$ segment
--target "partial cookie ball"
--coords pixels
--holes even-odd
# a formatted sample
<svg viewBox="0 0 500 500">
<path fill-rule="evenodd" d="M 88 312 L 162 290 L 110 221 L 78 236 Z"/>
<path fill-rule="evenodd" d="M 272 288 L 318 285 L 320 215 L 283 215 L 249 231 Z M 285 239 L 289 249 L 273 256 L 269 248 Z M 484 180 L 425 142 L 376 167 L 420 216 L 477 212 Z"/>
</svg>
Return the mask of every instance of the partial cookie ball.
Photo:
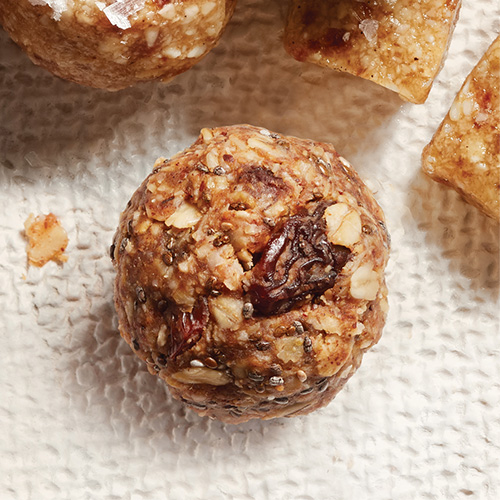
<svg viewBox="0 0 500 500">
<path fill-rule="evenodd" d="M 167 80 L 187 70 L 199 61 L 215 46 L 234 10 L 235 0 L 183 0 L 179 2 L 159 0 L 3 0 L 0 12 L 0 22 L 16 43 L 27 53 L 34 63 L 43 67 L 60 77 L 83 85 L 111 90 L 118 90 L 140 82 L 155 79 Z"/>
<path fill-rule="evenodd" d="M 345 159 L 339 156 L 331 145 L 288 137 L 248 125 L 205 129 L 191 147 L 168 160 L 158 160 L 152 174 L 143 182 L 124 211 L 110 252 L 116 269 L 115 300 L 121 334 L 152 372 L 166 381 L 173 395 L 199 413 L 235 424 L 249 419 L 304 415 L 328 403 L 360 365 L 363 353 L 379 340 L 387 311 L 384 271 L 388 257 L 389 243 L 383 213 L 364 184 Z"/>
</svg>

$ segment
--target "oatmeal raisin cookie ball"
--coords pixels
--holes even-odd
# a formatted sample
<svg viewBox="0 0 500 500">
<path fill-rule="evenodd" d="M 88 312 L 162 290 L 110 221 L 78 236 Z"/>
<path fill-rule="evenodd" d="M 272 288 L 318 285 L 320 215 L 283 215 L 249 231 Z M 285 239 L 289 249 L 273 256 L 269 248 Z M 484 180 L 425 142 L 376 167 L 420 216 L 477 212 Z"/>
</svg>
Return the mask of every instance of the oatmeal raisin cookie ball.
<svg viewBox="0 0 500 500">
<path fill-rule="evenodd" d="M 157 79 L 167 80 L 190 68 L 204 57 L 216 44 L 233 12 L 236 0 L 1 0 L 0 22 L 16 43 L 27 53 L 34 63 L 43 67 L 60 77 L 84 85 L 111 90 L 116 90 L 130 86 L 142 81 Z"/>
<path fill-rule="evenodd" d="M 388 256 L 388 237 L 381 209 L 347 161 L 338 155 L 331 145 L 288 137 L 249 125 L 204 129 L 196 142 L 189 148 L 168 160 L 158 160 L 154 169 L 133 196 L 122 216 L 110 253 L 116 269 L 115 300 L 121 334 L 150 369 L 167 383 L 173 395 L 198 413 L 232 423 L 308 413 L 329 403 L 359 366 L 364 353 L 379 340 L 387 308 L 384 270 Z"/>
</svg>

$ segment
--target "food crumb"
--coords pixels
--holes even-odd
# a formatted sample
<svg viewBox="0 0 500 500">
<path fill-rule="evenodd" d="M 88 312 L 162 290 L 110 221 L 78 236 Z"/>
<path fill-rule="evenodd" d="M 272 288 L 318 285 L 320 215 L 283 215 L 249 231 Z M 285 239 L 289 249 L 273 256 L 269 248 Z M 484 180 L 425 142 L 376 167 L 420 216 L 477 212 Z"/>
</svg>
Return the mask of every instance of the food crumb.
<svg viewBox="0 0 500 500">
<path fill-rule="evenodd" d="M 68 259 L 64 252 L 68 244 L 68 237 L 58 218 L 53 214 L 35 216 L 32 212 L 24 223 L 25 233 L 28 239 L 27 253 L 29 265 L 40 267 L 44 266 L 50 260 L 61 263 L 66 262 Z"/>
</svg>

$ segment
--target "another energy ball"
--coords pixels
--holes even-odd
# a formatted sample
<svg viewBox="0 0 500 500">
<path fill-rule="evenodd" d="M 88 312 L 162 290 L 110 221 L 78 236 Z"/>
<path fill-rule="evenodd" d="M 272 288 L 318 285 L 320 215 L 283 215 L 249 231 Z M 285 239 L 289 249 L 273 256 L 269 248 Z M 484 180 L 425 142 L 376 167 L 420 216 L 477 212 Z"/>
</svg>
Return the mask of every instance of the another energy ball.
<svg viewBox="0 0 500 500">
<path fill-rule="evenodd" d="M 388 256 L 388 237 L 381 209 L 346 160 L 339 156 L 331 145 L 289 137 L 246 125 L 201 130 L 200 138 L 189 148 L 168 160 L 158 160 L 152 173 L 136 191 L 123 214 L 110 252 L 116 269 L 115 300 L 121 334 L 152 372 L 166 381 L 173 395 L 199 413 L 233 423 L 308 413 L 328 403 L 360 365 L 363 353 L 379 340 L 387 308 L 384 272 Z"/>
<path fill-rule="evenodd" d="M 0 11 L 0 22 L 16 43 L 26 52 L 33 62 L 45 68 L 60 77 L 83 85 L 111 90 L 117 90 L 144 81 L 155 79 L 167 80 L 187 70 L 199 61 L 215 46 L 234 10 L 235 0 L 185 0 L 173 2 L 162 0 L 2 0 Z"/>
</svg>

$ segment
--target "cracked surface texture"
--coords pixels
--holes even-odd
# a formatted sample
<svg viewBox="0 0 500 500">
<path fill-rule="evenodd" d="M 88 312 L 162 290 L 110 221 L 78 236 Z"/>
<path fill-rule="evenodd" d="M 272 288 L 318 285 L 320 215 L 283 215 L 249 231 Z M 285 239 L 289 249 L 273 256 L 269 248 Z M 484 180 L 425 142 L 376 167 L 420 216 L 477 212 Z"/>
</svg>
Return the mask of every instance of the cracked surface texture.
<svg viewBox="0 0 500 500">
<path fill-rule="evenodd" d="M 0 322 L 2 329 L 0 397 L 0 498 L 5 499 L 172 499 L 388 499 L 497 499 L 500 495 L 498 464 L 500 460 L 500 348 L 498 282 L 499 226 L 460 199 L 459 195 L 425 177 L 420 170 L 420 155 L 450 107 L 462 83 L 500 30 L 498 9 L 486 0 L 464 1 L 447 58 L 424 106 L 403 103 L 397 95 L 368 81 L 297 62 L 285 53 L 280 38 L 286 15 L 286 4 L 278 1 L 241 0 L 221 42 L 203 61 L 168 85 L 151 83 L 113 94 L 64 82 L 33 65 L 4 32 L 0 33 L 0 228 L 3 243 L 0 247 Z M 393 243 L 386 277 L 389 290 L 389 312 L 383 338 L 365 357 L 361 367 L 331 405 L 305 417 L 230 425 L 198 417 L 170 397 L 162 381 L 152 377 L 119 336 L 112 304 L 113 273 L 108 251 L 123 206 L 160 156 L 172 155 L 193 143 L 201 128 L 252 122 L 280 133 L 329 142 L 354 165 L 383 208 Z M 23 224 L 30 213 L 55 213 L 69 234 L 68 261 L 61 267 L 51 262 L 42 268 L 27 268 Z"/>
</svg>

